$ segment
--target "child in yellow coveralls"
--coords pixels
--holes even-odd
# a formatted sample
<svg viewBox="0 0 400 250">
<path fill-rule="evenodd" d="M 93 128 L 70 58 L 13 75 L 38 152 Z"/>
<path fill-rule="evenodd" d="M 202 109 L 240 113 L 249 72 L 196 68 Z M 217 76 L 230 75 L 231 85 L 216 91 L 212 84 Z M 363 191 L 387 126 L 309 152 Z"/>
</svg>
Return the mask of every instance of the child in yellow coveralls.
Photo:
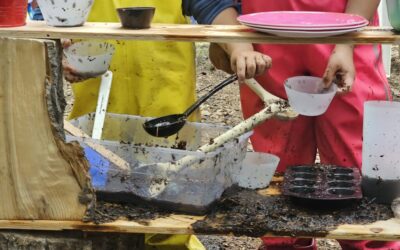
<svg viewBox="0 0 400 250">
<path fill-rule="evenodd" d="M 177 113 L 181 113 L 195 101 L 195 53 L 193 44 L 188 42 L 113 41 L 108 41 L 116 46 L 116 50 L 110 68 L 113 72 L 113 81 L 109 101 L 108 112 L 113 113 L 137 115 L 154 117 Z M 153 23 L 167 23 L 182 24 L 187 23 L 186 15 L 193 15 L 204 23 L 210 23 L 219 13 L 233 5 L 232 0 L 99 0 L 95 0 L 88 22 L 119 22 L 115 8 L 134 6 L 150 6 L 157 7 Z M 69 117 L 72 119 L 95 111 L 100 83 L 99 79 L 90 79 L 85 81 L 71 69 L 65 71 L 65 75 L 68 81 L 75 82 L 72 86 L 75 97 L 74 107 Z M 204 249 L 204 247 L 194 235 L 175 235 L 169 236 L 149 234 L 145 236 L 147 249 Z"/>
</svg>

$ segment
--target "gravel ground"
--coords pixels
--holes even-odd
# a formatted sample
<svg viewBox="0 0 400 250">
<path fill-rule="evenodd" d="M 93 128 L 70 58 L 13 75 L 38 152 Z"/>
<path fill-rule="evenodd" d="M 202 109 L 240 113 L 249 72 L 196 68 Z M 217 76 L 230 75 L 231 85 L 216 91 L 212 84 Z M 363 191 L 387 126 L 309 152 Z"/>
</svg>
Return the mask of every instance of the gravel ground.
<svg viewBox="0 0 400 250">
<path fill-rule="evenodd" d="M 202 105 L 202 122 L 215 123 L 219 123 L 229 125 L 234 125 L 240 122 L 242 119 L 240 104 L 238 83 L 235 83 L 225 88 L 216 95 L 210 98 L 206 104 Z M 227 77 L 225 73 L 217 70 L 211 65 L 208 59 L 208 43 L 199 43 L 196 45 L 197 51 L 197 63 L 198 95 L 200 96 L 206 93 L 206 89 L 218 83 Z M 257 249 L 261 243 L 260 239 L 244 237 L 214 236 L 198 236 L 207 249 L 211 250 L 230 249 L 228 250 L 253 249 Z M 393 95 L 396 100 L 400 100 L 400 62 L 399 47 L 394 47 L 392 61 L 392 74 L 389 80 L 392 87 Z M 337 250 L 341 249 L 336 240 L 330 240 L 318 239 L 319 250 Z M 65 92 L 68 105 L 66 112 L 66 117 L 71 109 L 73 101 L 73 96 L 69 84 L 65 84 Z"/>
</svg>

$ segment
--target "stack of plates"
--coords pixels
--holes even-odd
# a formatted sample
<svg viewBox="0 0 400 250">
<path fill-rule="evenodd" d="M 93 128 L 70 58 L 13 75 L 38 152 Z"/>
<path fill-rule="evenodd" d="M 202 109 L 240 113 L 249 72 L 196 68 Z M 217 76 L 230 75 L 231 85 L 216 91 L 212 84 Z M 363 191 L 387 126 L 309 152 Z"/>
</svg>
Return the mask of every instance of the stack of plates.
<svg viewBox="0 0 400 250">
<path fill-rule="evenodd" d="M 271 12 L 263 12 L 243 15 L 238 18 L 239 22 L 255 30 L 262 32 L 285 37 L 325 37 L 338 35 L 360 30 L 362 28 L 368 25 L 369 22 L 364 17 L 356 15 L 343 13 L 323 12 L 286 11 L 273 11 Z"/>
</svg>

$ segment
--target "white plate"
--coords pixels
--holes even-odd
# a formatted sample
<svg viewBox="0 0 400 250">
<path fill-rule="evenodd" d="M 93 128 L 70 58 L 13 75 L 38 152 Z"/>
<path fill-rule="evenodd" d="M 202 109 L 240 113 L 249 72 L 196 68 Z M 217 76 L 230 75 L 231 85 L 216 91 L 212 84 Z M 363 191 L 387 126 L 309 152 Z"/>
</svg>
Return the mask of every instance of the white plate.
<svg viewBox="0 0 400 250">
<path fill-rule="evenodd" d="M 361 28 L 355 28 L 343 30 L 320 31 L 298 31 L 271 29 L 262 28 L 254 27 L 250 27 L 253 29 L 260 32 L 271 34 L 282 37 L 303 38 L 314 38 L 327 37 L 339 35 L 348 33 L 361 30 Z"/>
<path fill-rule="evenodd" d="M 268 26 L 260 25 L 243 22 L 240 23 L 242 24 L 249 27 L 254 28 L 270 29 L 279 30 L 299 31 L 326 31 L 345 30 L 366 27 L 369 23 L 370 22 L 366 22 L 362 24 L 360 24 L 344 27 L 286 27 Z"/>
</svg>

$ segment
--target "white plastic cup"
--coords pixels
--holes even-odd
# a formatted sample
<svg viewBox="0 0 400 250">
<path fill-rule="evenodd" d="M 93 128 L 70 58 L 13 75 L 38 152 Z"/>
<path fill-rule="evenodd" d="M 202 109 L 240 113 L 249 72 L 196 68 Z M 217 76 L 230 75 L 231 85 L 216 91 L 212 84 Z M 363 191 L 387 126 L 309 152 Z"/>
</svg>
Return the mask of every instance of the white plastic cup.
<svg viewBox="0 0 400 250">
<path fill-rule="evenodd" d="M 267 187 L 272 179 L 279 163 L 280 159 L 276 156 L 271 154 L 263 153 L 251 152 L 247 152 L 246 156 L 242 163 L 241 168 L 232 170 L 232 181 L 240 186 L 240 187 L 252 189 L 258 189 Z"/>
<path fill-rule="evenodd" d="M 305 76 L 298 76 L 290 78 L 285 81 L 285 88 L 289 103 L 294 110 L 298 113 L 302 115 L 309 116 L 317 116 L 321 115 L 326 112 L 337 91 L 337 87 L 336 84 L 332 84 L 330 88 L 324 91 L 323 83 L 322 79 L 317 77 Z"/>
<path fill-rule="evenodd" d="M 400 102 L 378 101 L 370 101 L 365 103 L 364 108 L 363 146 L 362 159 L 363 185 L 364 194 L 368 196 L 373 196 L 377 201 L 390 204 L 393 199 L 400 196 Z"/>
<path fill-rule="evenodd" d="M 75 43 L 70 46 L 64 50 L 64 55 L 69 66 L 75 70 L 79 74 L 83 76 L 92 77 L 99 76 L 103 74 L 108 70 L 115 48 L 112 44 L 104 42 L 90 41 L 81 42 Z"/>
<path fill-rule="evenodd" d="M 94 2 L 94 0 L 38 0 L 37 1 L 47 25 L 52 26 L 60 27 L 64 26 L 66 27 L 81 26 L 85 23 L 87 19 Z"/>
</svg>

